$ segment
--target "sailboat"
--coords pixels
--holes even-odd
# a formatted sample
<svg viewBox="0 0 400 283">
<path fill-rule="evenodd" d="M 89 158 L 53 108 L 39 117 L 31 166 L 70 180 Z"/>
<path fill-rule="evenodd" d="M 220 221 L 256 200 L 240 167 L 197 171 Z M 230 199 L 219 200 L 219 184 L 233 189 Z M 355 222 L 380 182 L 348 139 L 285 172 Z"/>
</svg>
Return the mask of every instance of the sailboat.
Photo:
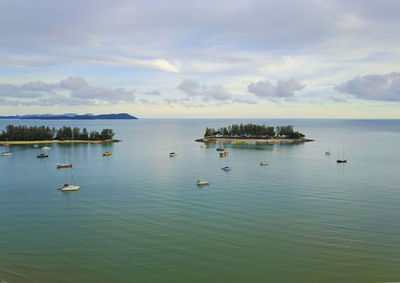
<svg viewBox="0 0 400 283">
<path fill-rule="evenodd" d="M 331 155 L 331 153 L 329 149 L 329 147 L 327 151 L 325 151 L 325 155 L 327 156 Z"/>
<path fill-rule="evenodd" d="M 56 167 L 59 168 L 70 168 L 72 167 L 72 163 L 68 163 L 67 154 L 66 152 L 66 163 L 64 164 L 60 163 L 56 164 Z"/>
<path fill-rule="evenodd" d="M 64 191 L 77 191 L 81 188 L 80 187 L 77 183 L 76 179 L 73 173 L 72 168 L 71 169 L 72 174 L 75 184 L 76 185 L 71 185 L 70 183 L 70 179 L 69 168 L 67 171 L 67 182 L 63 187 L 59 188 L 59 190 Z"/>
<path fill-rule="evenodd" d="M 340 157 L 340 153 L 338 153 L 338 156 L 337 163 L 345 163 L 348 161 L 344 159 L 344 148 L 343 149 L 343 157 L 341 160 Z"/>
<path fill-rule="evenodd" d="M 11 156 L 14 154 L 10 152 L 9 151 L 9 146 L 8 144 L 4 144 L 2 150 L 1 156 Z M 7 151 L 4 151 L 4 147 L 8 148 L 7 149 Z"/>
</svg>

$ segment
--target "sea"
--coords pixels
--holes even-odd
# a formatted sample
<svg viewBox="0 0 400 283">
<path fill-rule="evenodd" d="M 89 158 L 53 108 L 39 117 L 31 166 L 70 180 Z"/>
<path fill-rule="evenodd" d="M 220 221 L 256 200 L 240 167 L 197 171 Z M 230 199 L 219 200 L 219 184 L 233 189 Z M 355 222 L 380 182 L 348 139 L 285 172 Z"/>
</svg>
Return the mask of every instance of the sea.
<svg viewBox="0 0 400 283">
<path fill-rule="evenodd" d="M 140 119 L 136 120 L 57 120 L 0 120 L 0 131 L 9 124 L 86 127 L 90 130 L 112 128 L 121 142 L 112 144 L 50 144 L 49 158 L 37 159 L 42 146 L 16 145 L 10 147 L 13 157 L 0 157 L 0 282 L 283 282 L 371 282 L 400 281 L 400 120 L 236 119 Z M 249 122 L 274 126 L 290 125 L 315 141 L 299 144 L 211 144 L 204 148 L 194 140 L 202 137 L 206 127 L 217 128 L 235 123 Z M 74 175 L 81 190 L 74 192 L 62 192 L 58 190 L 66 181 Z M 65 162 L 67 156 L 74 169 L 56 169 L 56 164 Z M 216 147 L 224 147 L 230 156 L 220 159 Z M 196 186 L 197 179 L 209 180 L 209 186 Z M 338 164 L 335 159 L 344 157 L 348 163 Z M 113 153 L 111 157 L 102 157 L 106 151 Z M 175 152 L 179 155 L 170 159 L 169 152 Z M 260 166 L 260 161 L 267 161 L 269 166 Z M 220 170 L 225 166 L 231 167 L 231 171 Z"/>
</svg>

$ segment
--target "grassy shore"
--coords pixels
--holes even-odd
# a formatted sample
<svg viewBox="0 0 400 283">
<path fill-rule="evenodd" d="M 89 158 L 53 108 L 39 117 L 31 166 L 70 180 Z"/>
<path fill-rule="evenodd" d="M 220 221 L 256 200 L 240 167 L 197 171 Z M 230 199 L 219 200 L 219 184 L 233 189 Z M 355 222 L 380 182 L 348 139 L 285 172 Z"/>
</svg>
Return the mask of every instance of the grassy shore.
<svg viewBox="0 0 400 283">
<path fill-rule="evenodd" d="M 120 140 L 113 139 L 109 139 L 107 140 L 50 140 L 30 141 L 0 141 L 0 144 L 11 144 L 16 145 L 35 144 L 41 144 L 60 143 L 92 143 L 96 144 L 103 143 L 111 143 L 120 142 Z"/>
<path fill-rule="evenodd" d="M 314 140 L 303 138 L 296 139 L 280 138 L 272 138 L 266 139 L 248 138 L 202 138 L 195 141 L 200 142 L 208 143 L 219 142 L 231 142 L 236 143 L 234 142 L 249 143 L 272 143 L 270 144 L 277 143 L 300 143 L 313 141 Z"/>
</svg>

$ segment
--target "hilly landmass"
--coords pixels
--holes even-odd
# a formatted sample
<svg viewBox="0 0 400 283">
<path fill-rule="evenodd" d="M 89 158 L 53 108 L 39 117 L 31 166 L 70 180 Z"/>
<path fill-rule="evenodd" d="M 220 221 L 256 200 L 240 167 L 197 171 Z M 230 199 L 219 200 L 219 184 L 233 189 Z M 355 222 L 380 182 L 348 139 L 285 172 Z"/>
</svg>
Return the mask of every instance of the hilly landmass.
<svg viewBox="0 0 400 283">
<path fill-rule="evenodd" d="M 58 115 L 54 114 L 40 114 L 28 115 L 4 116 L 0 116 L 0 119 L 28 119 L 49 120 L 87 120 L 110 119 L 138 119 L 138 118 L 126 113 L 112 114 L 102 114 L 98 115 L 88 114 L 80 115 L 73 113 L 65 113 L 67 114 L 62 114 Z"/>
</svg>

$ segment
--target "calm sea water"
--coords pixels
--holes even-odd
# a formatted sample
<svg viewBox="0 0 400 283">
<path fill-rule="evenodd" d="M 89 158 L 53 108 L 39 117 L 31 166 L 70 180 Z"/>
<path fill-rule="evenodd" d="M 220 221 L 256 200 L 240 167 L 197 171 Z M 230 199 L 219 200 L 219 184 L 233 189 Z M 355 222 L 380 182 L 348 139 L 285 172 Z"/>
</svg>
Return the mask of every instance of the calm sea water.
<svg viewBox="0 0 400 283">
<path fill-rule="evenodd" d="M 400 280 L 400 120 L 175 120 L 141 119 L 134 121 L 34 121 L 0 120 L 0 130 L 10 123 L 15 124 L 87 127 L 91 129 L 112 128 L 123 142 L 110 145 L 80 144 L 52 144 L 48 159 L 36 159 L 39 150 L 30 146 L 11 146 L 14 156 L 0 158 L 0 281 L 13 282 L 305 282 L 371 282 Z M 214 144 L 203 150 L 194 140 L 201 137 L 206 127 L 219 127 L 239 122 L 251 122 L 278 125 L 292 124 L 315 142 L 296 145 L 242 146 L 224 145 L 231 154 L 226 158 L 219 158 Z M 73 170 L 81 187 L 79 192 L 63 193 L 57 190 L 66 180 L 66 169 L 56 169 L 56 163 L 64 162 L 66 153 L 73 164 Z M 336 164 L 336 157 L 344 149 L 348 164 Z M 210 186 L 196 187 L 196 179 L 210 180 Z M 109 159 L 101 156 L 106 150 L 114 153 Z M 175 158 L 168 158 L 172 150 L 180 155 Z M 222 166 L 231 166 L 231 172 L 221 171 Z M 260 166 L 259 161 L 267 160 L 270 166 Z M 332 156 L 324 156 L 329 148 Z"/>
</svg>

